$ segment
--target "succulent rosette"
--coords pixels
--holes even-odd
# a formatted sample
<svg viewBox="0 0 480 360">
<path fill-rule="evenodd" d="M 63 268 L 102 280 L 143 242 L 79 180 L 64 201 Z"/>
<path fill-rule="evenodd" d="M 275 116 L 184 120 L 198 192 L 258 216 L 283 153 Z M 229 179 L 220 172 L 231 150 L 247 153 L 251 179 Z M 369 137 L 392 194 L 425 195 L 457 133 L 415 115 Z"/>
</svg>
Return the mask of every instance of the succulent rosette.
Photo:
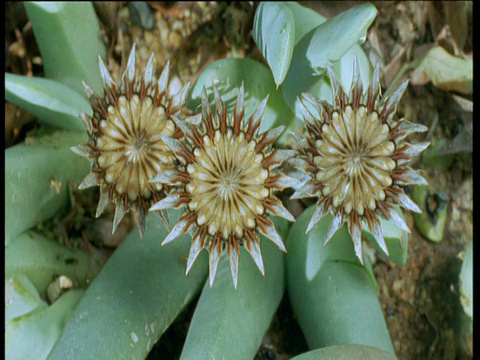
<svg viewBox="0 0 480 360">
<path fill-rule="evenodd" d="M 229 259 L 234 284 L 237 286 L 239 256 L 242 245 L 248 251 L 263 275 L 264 269 L 258 234 L 263 234 L 277 245 L 284 252 L 286 247 L 268 215 L 277 215 L 294 222 L 294 218 L 276 197 L 274 193 L 296 183 L 296 180 L 282 173 L 282 164 L 297 153 L 292 150 L 273 149 L 273 143 L 281 134 L 285 127 L 281 126 L 263 133 L 259 131 L 268 96 L 260 104 L 254 114 L 246 119 L 244 105 L 244 88 L 242 83 L 233 112 L 229 113 L 215 86 L 214 93 L 216 108 L 215 114 L 211 110 L 205 88 L 203 88 L 201 121 L 183 121 L 173 116 L 173 120 L 186 136 L 182 141 L 159 135 L 160 139 L 169 145 L 180 165 L 176 168 L 161 173 L 150 181 L 154 184 L 170 184 L 175 186 L 171 193 L 164 199 L 154 204 L 150 210 L 154 211 L 183 206 L 184 213 L 162 244 L 166 244 L 188 231 L 192 236 L 192 243 L 187 265 L 187 274 L 203 248 L 209 251 L 210 286 L 213 283 L 221 255 L 225 249 Z"/>
<path fill-rule="evenodd" d="M 169 82 L 170 62 L 166 64 L 159 78 L 154 77 L 153 53 L 143 71 L 136 70 L 135 57 L 135 44 L 130 53 L 126 69 L 119 84 L 115 83 L 99 55 L 99 63 L 104 89 L 104 97 L 99 96 L 84 82 L 84 87 L 93 110 L 93 116 L 82 112 L 80 116 L 85 125 L 89 138 L 87 143 L 71 148 L 75 153 L 90 160 L 91 169 L 78 188 L 83 189 L 94 186 L 100 186 L 100 197 L 96 213 L 97 217 L 101 215 L 109 203 L 115 203 L 115 212 L 113 224 L 113 233 L 127 212 L 132 210 L 141 235 L 145 232 L 145 217 L 152 204 L 165 197 L 169 185 L 147 182 L 150 178 L 171 168 L 174 160 L 173 154 L 158 134 L 168 138 L 179 138 L 181 133 L 172 120 L 172 116 L 180 114 L 185 101 L 189 85 L 184 86 L 175 96 L 170 93 Z M 162 219 L 166 224 L 166 213 L 158 212 Z"/>
<path fill-rule="evenodd" d="M 355 61 L 350 95 L 341 87 L 334 73 L 329 67 L 328 71 L 333 93 L 333 105 L 304 93 L 300 100 L 307 130 L 305 135 L 293 134 L 301 148 L 299 167 L 311 178 L 293 194 L 292 198 L 318 197 L 317 207 L 307 228 L 307 233 L 327 214 L 332 214 L 332 221 L 324 240 L 326 244 L 345 222 L 353 241 L 356 255 L 362 263 L 362 229 L 367 226 L 383 251 L 388 255 L 388 250 L 383 235 L 380 218 L 384 218 L 405 231 L 411 232 L 395 208 L 398 205 L 410 211 L 420 212 L 419 208 L 405 193 L 404 186 L 415 184 L 426 184 L 426 180 L 410 166 L 411 161 L 429 146 L 428 142 L 413 144 L 407 142 L 406 137 L 412 133 L 423 132 L 427 130 L 425 126 L 409 122 L 404 119 L 396 119 L 396 108 L 409 82 L 405 82 L 390 96 L 382 98 L 379 77 L 379 65 L 375 68 L 372 80 L 365 93 L 357 61 Z"/>
</svg>

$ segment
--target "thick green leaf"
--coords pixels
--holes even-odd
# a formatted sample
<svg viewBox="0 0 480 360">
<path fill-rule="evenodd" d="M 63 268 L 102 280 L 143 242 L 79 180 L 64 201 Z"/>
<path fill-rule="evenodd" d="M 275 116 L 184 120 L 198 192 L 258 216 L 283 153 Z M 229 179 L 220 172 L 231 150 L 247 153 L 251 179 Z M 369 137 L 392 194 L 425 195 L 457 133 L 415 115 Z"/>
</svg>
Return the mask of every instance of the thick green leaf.
<svg viewBox="0 0 480 360">
<path fill-rule="evenodd" d="M 395 263 L 401 266 L 405 266 L 408 256 L 408 245 L 409 235 L 408 233 L 393 225 L 388 221 L 380 217 L 381 226 L 385 241 L 389 252 L 388 256 L 380 247 L 373 235 L 369 230 L 367 226 L 363 225 L 363 234 L 370 242 L 377 251 Z M 402 211 L 398 208 L 397 211 L 400 217 L 404 218 Z"/>
<path fill-rule="evenodd" d="M 321 76 L 315 75 L 306 56 L 306 53 L 315 30 L 313 30 L 304 36 L 295 48 L 291 65 L 285 80 L 281 87 L 284 99 L 289 108 L 293 111 L 296 117 L 295 123 L 289 127 L 295 131 L 303 127 L 303 118 L 298 97 L 304 92 L 308 92 L 320 99 L 325 100 L 331 103 L 332 99 L 332 92 L 328 77 L 325 74 Z M 369 85 L 372 74 L 371 66 L 367 56 L 362 49 L 358 45 L 354 45 L 351 50 L 344 55 L 332 68 L 345 90 L 349 91 L 353 75 L 353 63 L 355 56 L 358 60 L 363 83 L 365 88 Z M 317 50 L 321 53 L 321 48 Z"/>
<path fill-rule="evenodd" d="M 31 138 L 28 145 L 24 143 L 8 148 L 5 152 L 5 242 L 6 246 L 20 234 L 34 225 L 39 221 L 43 221 L 53 216 L 59 209 L 68 203 L 68 182 L 79 183 L 88 172 L 89 168 L 88 161 L 73 153 L 70 147 L 86 142 L 86 134 L 65 132 L 57 132 L 52 135 L 39 138 Z"/>
<path fill-rule="evenodd" d="M 370 346 L 355 344 L 348 344 L 350 345 L 331 346 L 307 352 L 292 358 L 291 360 L 395 360 L 395 357 L 383 350 Z"/>
<path fill-rule="evenodd" d="M 311 58 L 316 58 L 322 59 L 325 55 L 325 49 L 322 47 L 314 47 L 314 36 L 320 36 L 321 32 L 319 30 L 325 23 L 325 18 L 311 10 L 303 7 L 295 3 L 287 3 L 294 15 L 296 27 L 296 43 L 290 67 L 282 87 L 282 91 L 285 101 L 296 117 L 296 121 L 290 128 L 295 131 L 303 127 L 303 122 L 299 119 L 303 118 L 298 99 L 302 92 L 308 92 L 321 99 L 331 102 L 332 98 L 332 93 L 328 78 L 324 75 L 324 71 L 319 73 L 312 68 Z M 333 69 L 345 90 L 349 91 L 353 75 L 353 60 L 356 56 L 360 66 L 364 88 L 368 86 L 372 73 L 371 66 L 367 56 L 357 43 L 353 42 L 346 50 L 334 65 Z M 337 44 L 337 40 L 333 42 L 329 38 L 329 44 Z"/>
<path fill-rule="evenodd" d="M 229 359 L 253 359 L 282 297 L 284 290 L 284 254 L 269 240 L 261 235 L 261 243 L 265 269 L 265 277 L 263 277 L 248 252 L 242 249 L 240 259 L 238 288 L 235 289 L 232 280 L 228 258 L 224 255 L 220 263 L 213 287 L 205 285 L 195 311 L 181 356 L 182 359 L 219 359 L 225 357 L 227 353 Z M 280 234 L 286 235 L 287 221 L 275 219 L 276 226 Z"/>
<path fill-rule="evenodd" d="M 322 242 L 331 220 L 331 216 L 326 216 L 305 236 L 305 232 L 315 207 L 311 207 L 300 216 L 289 232 L 287 243 L 287 287 L 293 308 L 308 344 L 311 349 L 334 345 L 361 344 L 377 347 L 394 355 L 394 352 L 378 298 L 369 271 L 355 259 L 353 244 L 345 226 L 341 228 L 324 247 Z"/>
<path fill-rule="evenodd" d="M 37 309 L 43 309 L 48 307 L 47 303 L 41 299 L 37 290 L 30 280 L 24 275 L 17 275 L 5 281 L 5 327 L 8 321 L 16 317 L 18 317 Z"/>
<path fill-rule="evenodd" d="M 185 277 L 186 263 L 191 242 L 188 234 L 164 246 L 160 245 L 168 233 L 158 216 L 152 213 L 147 218 L 147 229 L 142 239 L 137 229 L 133 230 L 111 257 L 100 273 L 88 289 L 69 320 L 61 337 L 50 354 L 48 359 L 84 359 L 86 354 L 93 359 L 144 359 L 161 335 L 204 284 L 208 267 L 203 253 L 189 274 Z M 173 224 L 178 220 L 179 211 L 169 213 Z"/>
<path fill-rule="evenodd" d="M 79 286 L 84 287 L 93 280 L 101 268 L 101 263 L 85 253 L 78 251 L 74 252 L 60 245 L 54 241 L 47 239 L 40 234 L 32 233 L 23 233 L 5 249 L 5 279 L 19 275 L 26 275 L 40 293 L 43 294 L 55 275 L 63 275 L 67 276 Z"/>
<path fill-rule="evenodd" d="M 360 44 L 364 42 L 366 38 L 368 28 L 375 19 L 377 12 L 376 8 L 372 4 L 366 3 L 350 9 L 323 23 L 317 27 L 313 35 L 307 50 L 306 56 L 310 63 L 311 68 L 319 75 L 323 74 L 327 66 L 331 66 L 341 58 L 356 44 Z"/>
<path fill-rule="evenodd" d="M 91 2 L 26 2 L 25 7 L 32 23 L 33 30 L 41 53 L 46 77 L 61 82 L 82 94 L 84 93 L 82 81 L 84 81 L 97 92 L 102 92 L 102 82 L 98 67 L 98 55 L 106 56 L 106 49 L 101 40 L 101 30 L 93 6 Z"/>
<path fill-rule="evenodd" d="M 313 10 L 303 6 L 295 2 L 284 2 L 283 4 L 288 7 L 291 11 L 294 17 L 295 29 L 295 45 L 309 32 L 318 26 L 322 23 L 327 20 L 327 19 L 320 14 Z"/>
<path fill-rule="evenodd" d="M 246 58 L 241 59 L 233 58 L 229 58 L 216 61 L 209 65 L 200 76 L 191 91 L 188 102 L 188 106 L 191 110 L 198 111 L 201 103 L 203 87 L 206 87 L 208 92 L 211 105 L 214 109 L 213 84 L 218 88 L 219 92 L 229 111 L 233 111 L 236 101 L 240 86 L 244 81 L 245 91 L 245 112 L 246 116 L 252 115 L 264 98 L 269 94 L 269 98 L 260 129 L 260 131 L 264 131 L 280 125 L 289 125 L 293 120 L 293 115 L 285 103 L 282 96 L 281 91 L 277 91 L 271 71 L 262 64 L 254 60 Z"/>
<path fill-rule="evenodd" d="M 276 85 L 279 86 L 284 80 L 291 62 L 295 38 L 295 28 L 294 17 L 292 12 L 286 3 L 272 2 L 262 2 L 257 9 L 254 20 L 254 27 L 253 36 L 255 41 L 271 68 Z"/>
<path fill-rule="evenodd" d="M 59 82 L 47 79 L 22 76 L 6 73 L 5 76 L 5 99 L 27 110 L 37 117 L 43 122 L 49 124 L 68 130 L 84 131 L 85 127 L 79 116 L 80 111 L 91 113 L 91 107 L 89 102 L 86 97 Z"/>
<path fill-rule="evenodd" d="M 40 308 L 22 316 L 12 319 L 7 323 L 5 333 L 5 353 L 6 359 L 11 360 L 17 359 L 22 360 L 32 359 L 33 360 L 41 360 L 45 359 L 59 337 L 65 325 L 73 310 L 84 293 L 84 290 L 78 289 L 68 291 L 49 307 L 45 308 Z"/>
<path fill-rule="evenodd" d="M 334 261 L 341 261 L 357 265 L 363 269 L 369 277 L 375 287 L 377 286 L 374 274 L 368 266 L 362 266 L 354 252 L 353 242 L 345 224 L 341 227 L 327 245 L 323 245 L 323 240 L 327 232 L 331 222 L 332 216 L 328 214 L 316 224 L 308 234 L 305 234 L 307 227 L 316 206 L 311 206 L 299 217 L 294 225 L 295 230 L 291 229 L 288 236 L 293 236 L 291 231 L 295 231 L 296 236 L 301 237 L 306 243 L 307 249 L 305 265 L 305 276 L 309 281 L 313 279 L 327 262 Z M 287 259 L 290 254 L 287 253 Z"/>
</svg>

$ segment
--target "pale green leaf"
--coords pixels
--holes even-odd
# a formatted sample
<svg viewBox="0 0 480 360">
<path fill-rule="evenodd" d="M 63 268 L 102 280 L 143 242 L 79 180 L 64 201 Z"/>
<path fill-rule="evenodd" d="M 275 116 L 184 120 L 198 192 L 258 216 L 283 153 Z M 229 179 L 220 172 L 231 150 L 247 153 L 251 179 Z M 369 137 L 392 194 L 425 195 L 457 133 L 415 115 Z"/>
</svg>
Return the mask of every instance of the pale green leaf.
<svg viewBox="0 0 480 360">
<path fill-rule="evenodd" d="M 40 308 L 22 316 L 12 319 L 7 323 L 5 331 L 5 356 L 7 360 L 12 360 L 16 359 L 23 360 L 41 360 L 46 359 L 49 353 L 62 332 L 65 325 L 73 310 L 84 293 L 84 290 L 78 289 L 74 289 L 68 291 L 49 307 L 45 308 Z"/>
<path fill-rule="evenodd" d="M 63 275 L 67 276 L 75 283 L 82 287 L 86 287 L 88 283 L 92 281 L 100 270 L 101 263 L 89 255 L 80 251 L 73 251 L 68 249 L 54 241 L 50 240 L 39 234 L 31 232 L 22 234 L 5 249 L 5 277 L 8 278 L 19 275 L 26 275 L 42 295 L 55 276 Z"/>
<path fill-rule="evenodd" d="M 240 258 L 238 288 L 234 289 L 228 258 L 224 254 L 219 264 L 219 268 L 213 286 L 205 285 L 193 316 L 181 357 L 183 359 L 219 359 L 229 353 L 229 359 L 253 359 L 267 330 L 284 292 L 284 254 L 269 240 L 260 235 L 265 268 L 264 278 L 246 250 L 242 249 Z M 284 219 L 274 219 L 277 230 L 282 236 L 286 235 L 287 223 Z"/>
<path fill-rule="evenodd" d="M 333 345 L 362 344 L 380 348 L 392 354 L 394 352 L 380 304 L 369 271 L 366 267 L 360 265 L 354 254 L 353 243 L 345 227 L 336 232 L 327 245 L 323 246 L 323 239 L 329 226 L 330 216 L 326 216 L 305 236 L 307 226 L 314 210 L 314 206 L 302 213 L 290 230 L 287 241 L 287 286 L 293 309 L 307 341 L 311 349 Z"/>
<path fill-rule="evenodd" d="M 295 131 L 304 127 L 303 116 L 298 98 L 303 92 L 307 92 L 321 99 L 331 103 L 332 99 L 332 92 L 329 80 L 325 74 L 321 76 L 315 75 L 306 57 L 306 49 L 308 48 L 313 32 L 313 31 L 304 36 L 300 43 L 295 47 L 291 66 L 282 87 L 282 92 L 286 103 L 296 116 L 294 124 L 289 127 Z M 354 45 L 351 50 L 340 59 L 332 68 L 339 80 L 340 84 L 344 87 L 345 91 L 349 92 L 353 74 L 353 62 L 355 57 L 357 58 L 365 89 L 370 82 L 372 71 L 370 63 L 365 53 L 358 45 Z"/>
<path fill-rule="evenodd" d="M 16 317 L 18 317 L 28 313 L 36 309 L 42 309 L 48 307 L 47 303 L 41 299 L 38 291 L 29 279 L 24 275 L 17 275 L 5 281 L 5 327 L 8 321 Z"/>
<path fill-rule="evenodd" d="M 25 2 L 25 7 L 32 24 L 33 29 L 42 57 L 46 77 L 61 82 L 82 94 L 84 93 L 82 81 L 84 81 L 97 92 L 102 92 L 102 82 L 98 66 L 98 55 L 106 56 L 106 49 L 101 39 L 101 30 L 93 6 L 91 2 Z"/>
<path fill-rule="evenodd" d="M 167 233 L 158 215 L 151 212 L 146 220 L 147 225 L 144 237 L 140 238 L 138 230 L 134 229 L 116 250 L 97 277 L 89 287 L 68 322 L 63 333 L 48 358 L 53 359 L 84 359 L 86 354 L 93 359 L 144 359 L 155 343 L 183 309 L 200 290 L 205 281 L 208 269 L 205 257 L 201 254 L 188 276 L 185 275 L 186 264 L 192 237 L 185 235 L 164 246 L 160 246 Z M 170 211 L 171 227 L 178 221 L 180 211 Z"/>
<path fill-rule="evenodd" d="M 377 12 L 376 8 L 372 4 L 366 3 L 350 9 L 323 23 L 316 28 L 308 47 L 306 55 L 311 67 L 319 75 L 323 74 L 327 66 L 331 66 L 341 58 L 356 44 L 362 44 L 366 38 L 368 28 L 375 19 Z"/>
<path fill-rule="evenodd" d="M 5 73 L 5 99 L 10 102 L 23 108 L 39 118 L 43 122 L 49 124 L 68 130 L 84 131 L 85 127 L 79 116 L 80 111 L 91 113 L 91 107 L 89 102 L 86 97 L 81 95 L 67 86 L 53 80 L 41 78 L 35 78 Z"/>
<path fill-rule="evenodd" d="M 295 39 L 295 31 L 294 16 L 286 3 L 272 2 L 262 2 L 257 8 L 254 20 L 253 36 L 257 45 L 266 59 L 272 71 L 276 85 L 279 86 L 283 81 L 287 73 L 291 61 Z"/>
<path fill-rule="evenodd" d="M 327 19 L 317 12 L 309 8 L 305 7 L 301 5 L 296 2 L 284 2 L 283 4 L 288 7 L 291 11 L 294 17 L 295 29 L 295 45 L 309 32 L 320 25 L 322 23 L 327 20 Z"/>
<path fill-rule="evenodd" d="M 57 132 L 52 135 L 39 138 L 29 138 L 29 145 L 24 143 L 8 148 L 5 152 L 5 242 L 6 246 L 20 234 L 34 225 L 39 221 L 43 221 L 53 216 L 57 211 L 68 203 L 68 182 L 79 183 L 88 172 L 89 164 L 87 160 L 73 153 L 70 147 L 86 142 L 87 134 L 64 132 Z"/>
</svg>

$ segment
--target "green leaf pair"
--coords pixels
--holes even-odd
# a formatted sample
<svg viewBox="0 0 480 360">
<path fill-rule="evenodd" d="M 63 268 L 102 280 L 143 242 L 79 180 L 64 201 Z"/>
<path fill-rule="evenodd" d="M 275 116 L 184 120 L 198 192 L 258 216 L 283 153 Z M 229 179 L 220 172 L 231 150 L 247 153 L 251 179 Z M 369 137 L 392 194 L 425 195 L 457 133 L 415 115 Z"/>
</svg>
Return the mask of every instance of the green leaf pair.
<svg viewBox="0 0 480 360">
<path fill-rule="evenodd" d="M 370 4 L 364 4 L 353 8 L 327 21 L 317 13 L 294 3 L 263 2 L 258 7 L 254 21 L 254 39 L 265 57 L 272 71 L 277 86 L 282 84 L 289 70 L 292 59 L 294 48 L 306 34 L 313 30 L 305 55 L 309 62 L 312 69 L 320 76 L 324 73 L 327 65 L 331 66 L 345 55 L 354 45 L 363 43 L 366 38 L 366 31 L 375 18 L 377 12 L 374 6 Z"/>
<path fill-rule="evenodd" d="M 142 239 L 135 228 L 114 253 L 95 280 L 89 287 L 74 312 L 59 340 L 47 359 L 81 359 L 86 352 L 93 358 L 144 358 L 161 335 L 174 320 L 183 308 L 197 293 L 205 281 L 207 273 L 206 259 L 202 256 L 187 277 L 185 276 L 186 258 L 190 243 L 186 236 L 164 247 L 160 245 L 168 233 L 157 215 L 152 213 L 147 218 L 147 229 Z M 173 224 L 178 220 L 179 211 L 169 214 Z"/>
<path fill-rule="evenodd" d="M 6 300 L 8 296 L 16 305 L 16 310 L 21 310 L 26 312 L 13 318 L 9 318 L 11 314 L 6 305 L 6 315 L 5 346 L 5 355 L 6 359 L 45 359 L 62 332 L 65 324 L 80 299 L 85 291 L 81 289 L 76 289 L 70 290 L 63 295 L 52 305 L 48 306 L 40 300 L 39 296 L 36 290 L 26 277 L 19 276 L 13 278 L 7 283 L 6 290 Z M 36 304 L 31 310 L 26 307 L 19 309 L 17 304 L 20 302 L 26 303 L 33 300 L 37 300 Z"/>
<path fill-rule="evenodd" d="M 260 3 L 255 16 L 254 25 L 254 38 L 270 66 L 271 72 L 261 64 L 251 59 L 226 59 L 215 61 L 206 68 L 193 87 L 189 98 L 188 107 L 196 112 L 200 105 L 203 86 L 210 90 L 216 84 L 229 109 L 233 108 L 240 85 L 244 82 L 246 91 L 245 106 L 247 115 L 251 114 L 265 96 L 270 95 L 262 125 L 261 131 L 284 124 L 294 131 L 303 127 L 302 116 L 297 98 L 303 92 L 309 92 L 322 99 L 331 99 L 331 88 L 324 75 L 326 65 L 334 65 L 333 69 L 337 74 L 342 85 L 349 88 L 352 77 L 353 59 L 357 56 L 365 80 L 371 77 L 371 68 L 367 57 L 358 44 L 365 40 L 367 29 L 375 18 L 376 10 L 373 5 L 367 4 L 356 7 L 332 19 L 327 21 L 319 14 L 296 3 Z M 287 142 L 285 134 L 278 141 L 282 144 Z"/>
<path fill-rule="evenodd" d="M 103 58 L 106 54 L 106 49 L 101 40 L 101 30 L 93 6 L 91 2 L 76 3 L 62 2 L 25 2 L 25 7 L 33 26 L 33 30 L 43 59 L 44 68 L 46 77 L 63 84 L 78 92 L 79 94 L 84 95 L 82 81 L 86 82 L 91 88 L 98 92 L 102 92 L 102 81 L 99 76 L 97 59 L 100 54 Z"/>
<path fill-rule="evenodd" d="M 374 277 L 368 266 L 362 266 L 357 260 L 351 239 L 345 226 L 341 228 L 324 247 L 322 241 L 328 230 L 332 216 L 327 215 L 305 236 L 306 229 L 314 210 L 313 206 L 302 213 L 290 230 L 287 241 L 287 286 L 292 305 L 309 347 L 313 349 L 336 345 L 361 344 L 373 346 L 394 355 L 393 347 L 391 342 L 378 298 Z"/>
<path fill-rule="evenodd" d="M 373 21 L 377 12 L 376 8 L 370 4 L 364 4 L 353 8 L 331 19 L 327 20 L 317 13 L 296 3 L 262 3 L 256 13 L 254 31 L 254 38 L 266 59 L 273 73 L 277 86 L 281 86 L 284 99 L 289 108 L 294 112 L 297 119 L 302 118 L 297 98 L 303 92 L 308 92 L 321 99 L 331 101 L 331 90 L 328 81 L 324 76 L 327 65 L 332 67 L 344 87 L 348 89 L 352 78 L 353 60 L 356 56 L 363 74 L 362 79 L 369 79 L 371 75 L 371 69 L 369 61 L 364 52 L 359 46 L 366 38 L 366 31 Z M 291 125 L 292 130 L 296 130 L 302 127 L 302 123 L 298 122 Z M 281 37 L 285 37 L 284 41 L 279 41 Z"/>
<path fill-rule="evenodd" d="M 90 104 L 85 96 L 80 94 L 69 87 L 53 80 L 41 78 L 33 78 L 6 73 L 5 76 L 5 99 L 10 102 L 27 109 L 45 124 L 49 124 L 66 130 L 79 131 L 84 131 L 85 128 L 79 116 L 80 111 L 91 112 Z"/>
<path fill-rule="evenodd" d="M 78 131 L 85 131 L 84 126 L 79 117 L 80 111 L 91 112 L 91 108 L 83 89 L 82 80 L 97 92 L 102 92 L 102 83 L 98 69 L 98 56 L 106 55 L 106 49 L 100 38 L 100 27 L 92 3 L 66 3 L 26 2 L 25 6 L 32 24 L 36 39 L 42 56 L 46 78 L 33 78 L 6 73 L 5 89 L 6 100 L 27 110 L 43 122 L 65 130 Z"/>
<path fill-rule="evenodd" d="M 100 29 L 97 18 L 91 3 L 39 3 L 27 2 L 25 4 L 42 56 L 46 78 L 33 78 L 6 73 L 5 86 L 7 100 L 29 111 L 45 124 L 34 136 L 29 136 L 25 142 L 5 150 L 5 234 L 6 328 L 5 335 L 7 359 L 45 359 L 60 335 L 71 313 L 84 293 L 83 289 L 70 289 L 49 306 L 41 298 L 54 277 L 60 275 L 69 276 L 76 287 L 84 287 L 95 278 L 102 264 L 92 256 L 79 252 L 73 252 L 38 234 L 24 232 L 36 224 L 52 217 L 69 202 L 69 183 L 78 184 L 88 171 L 88 163 L 71 152 L 70 148 L 86 140 L 85 128 L 78 116 L 81 111 L 90 112 L 90 105 L 83 91 L 82 80 L 100 92 L 101 86 L 97 62 L 98 56 L 106 54 L 105 47 L 100 39 Z"/>
<path fill-rule="evenodd" d="M 18 235 L 32 227 L 38 222 L 46 220 L 56 214 L 58 210 L 64 207 L 69 200 L 68 182 L 78 183 L 88 172 L 89 163 L 72 153 L 70 147 L 85 141 L 87 134 L 68 132 L 56 132 L 51 135 L 30 139 L 31 144 L 20 144 L 7 149 L 5 153 L 5 243 L 7 247 Z"/>
<path fill-rule="evenodd" d="M 47 239 L 41 234 L 33 233 L 23 233 L 11 244 L 5 250 L 5 278 L 7 279 L 22 275 L 26 276 L 35 287 L 39 293 L 44 294 L 48 286 L 52 281 L 55 276 L 62 275 L 68 276 L 79 287 L 87 287 L 88 283 L 92 281 L 100 270 L 102 265 L 100 261 L 89 255 L 80 251 L 71 251 L 55 242 Z"/>
<path fill-rule="evenodd" d="M 260 235 L 266 275 L 262 276 L 254 262 L 246 251 L 242 249 L 240 260 L 238 289 L 235 289 L 231 279 L 230 268 L 226 255 L 220 263 L 214 286 L 205 285 L 193 316 L 182 353 L 182 359 L 191 359 L 222 358 L 228 354 L 229 359 L 253 359 L 268 328 L 283 295 L 285 286 L 284 261 L 285 255 L 269 240 Z M 284 238 L 287 233 L 287 221 L 279 218 L 273 218 L 275 226 Z"/>
<path fill-rule="evenodd" d="M 226 257 L 222 260 L 213 288 L 206 283 L 207 269 L 206 257 L 201 255 L 189 275 L 185 277 L 186 257 L 190 245 L 189 236 L 184 236 L 163 247 L 159 245 L 168 233 L 157 216 L 153 214 L 147 218 L 147 230 L 142 240 L 134 230 L 116 251 L 97 278 L 90 286 L 74 312 L 61 337 L 48 358 L 52 359 L 79 358 L 88 351 L 89 355 L 96 358 L 145 358 L 152 346 L 185 306 L 205 284 L 192 320 L 182 355 L 185 359 L 194 358 L 221 357 L 228 353 L 232 354 L 230 358 L 253 358 L 263 336 L 279 303 L 284 291 L 284 256 L 268 239 L 262 238 L 262 247 L 265 259 L 266 277 L 262 276 L 253 261 L 246 252 L 242 252 L 238 288 L 234 289 Z M 286 221 L 275 219 L 276 224 L 285 235 L 287 227 Z M 173 224 L 178 220 L 179 210 L 169 214 Z"/>
<path fill-rule="evenodd" d="M 51 217 L 68 202 L 68 182 L 78 182 L 88 173 L 88 163 L 71 152 L 70 147 L 85 141 L 84 127 L 78 116 L 81 111 L 90 111 L 90 106 L 83 90 L 82 79 L 99 92 L 101 87 L 97 61 L 99 55 L 105 55 L 105 47 L 100 39 L 100 29 L 92 3 L 44 3 L 26 2 L 25 6 L 29 15 L 43 59 L 47 79 L 7 74 L 5 84 L 7 100 L 29 111 L 46 124 L 73 132 L 57 132 L 48 137 L 34 140 L 32 145 L 21 144 L 6 150 L 5 198 L 6 216 L 5 223 L 6 231 L 5 242 L 6 246 L 21 233 L 34 225 L 38 221 L 43 221 Z"/>
</svg>

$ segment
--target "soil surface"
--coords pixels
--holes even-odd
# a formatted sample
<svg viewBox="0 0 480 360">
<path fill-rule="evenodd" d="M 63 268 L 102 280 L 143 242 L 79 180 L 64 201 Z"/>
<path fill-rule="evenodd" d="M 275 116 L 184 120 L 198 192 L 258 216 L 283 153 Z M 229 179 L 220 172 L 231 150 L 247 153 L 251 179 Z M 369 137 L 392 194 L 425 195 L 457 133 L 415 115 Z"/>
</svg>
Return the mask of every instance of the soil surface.
<svg viewBox="0 0 480 360">
<path fill-rule="evenodd" d="M 422 207 L 428 212 L 433 223 L 440 220 L 442 210 L 446 209 L 446 224 L 441 242 L 431 242 L 417 230 L 412 214 L 406 214 L 407 222 L 412 231 L 408 247 L 408 261 L 403 268 L 376 254 L 374 269 L 379 288 L 379 297 L 398 359 L 472 359 L 472 334 L 469 321 L 459 300 L 460 286 L 458 278 L 462 263 L 462 253 L 473 237 L 471 147 L 459 145 L 458 137 L 463 136 L 471 143 L 471 96 L 440 89 L 429 82 L 420 83 L 413 80 L 399 106 L 398 113 L 411 121 L 427 125 L 430 129 L 426 138 L 434 144 L 443 139 L 449 144 L 440 164 L 430 162 L 426 167 L 422 157 L 414 167 L 423 167 L 423 174 L 429 182 L 429 195 Z M 248 2 L 235 3 L 145 2 L 132 3 L 100 2 L 95 4 L 108 52 L 108 65 L 117 80 L 125 66 L 129 50 L 136 42 L 140 61 L 146 62 L 153 51 L 158 67 L 170 59 L 179 83 L 193 82 L 207 64 L 224 57 L 249 57 L 266 63 L 252 39 L 252 25 L 257 4 Z M 467 22 L 452 21 L 455 10 L 446 2 L 387 2 L 372 2 L 380 10 L 363 47 L 373 61 L 380 61 L 382 68 L 382 85 L 387 89 L 404 64 L 412 62 L 434 44 L 442 45 L 448 52 L 462 56 L 472 56 L 471 25 L 471 12 L 465 11 Z M 21 3 L 6 2 L 6 71 L 19 74 L 42 76 L 42 60 L 26 13 Z M 259 350 L 255 359 L 286 359 L 309 350 L 293 314 L 287 295 L 285 295 Z M 84 215 L 91 218 L 84 227 L 97 227 L 90 235 L 67 224 L 68 218 L 65 214 L 53 224 L 43 226 L 54 236 L 72 237 L 72 231 L 77 231 L 80 238 L 88 238 L 92 246 L 98 246 L 92 234 L 109 227 L 105 219 L 93 220 L 97 192 L 80 195 L 72 190 L 72 198 L 86 209 Z M 177 319 L 152 350 L 148 359 L 178 358 L 198 299 L 194 300 Z M 32 115 L 7 102 L 5 112 L 6 148 L 25 139 L 26 134 L 40 126 Z M 360 3 L 359 2 L 308 2 L 302 3 L 329 18 Z M 127 223 L 106 244 L 113 252 L 132 225 Z M 411 75 L 407 70 L 404 79 Z"/>
</svg>

